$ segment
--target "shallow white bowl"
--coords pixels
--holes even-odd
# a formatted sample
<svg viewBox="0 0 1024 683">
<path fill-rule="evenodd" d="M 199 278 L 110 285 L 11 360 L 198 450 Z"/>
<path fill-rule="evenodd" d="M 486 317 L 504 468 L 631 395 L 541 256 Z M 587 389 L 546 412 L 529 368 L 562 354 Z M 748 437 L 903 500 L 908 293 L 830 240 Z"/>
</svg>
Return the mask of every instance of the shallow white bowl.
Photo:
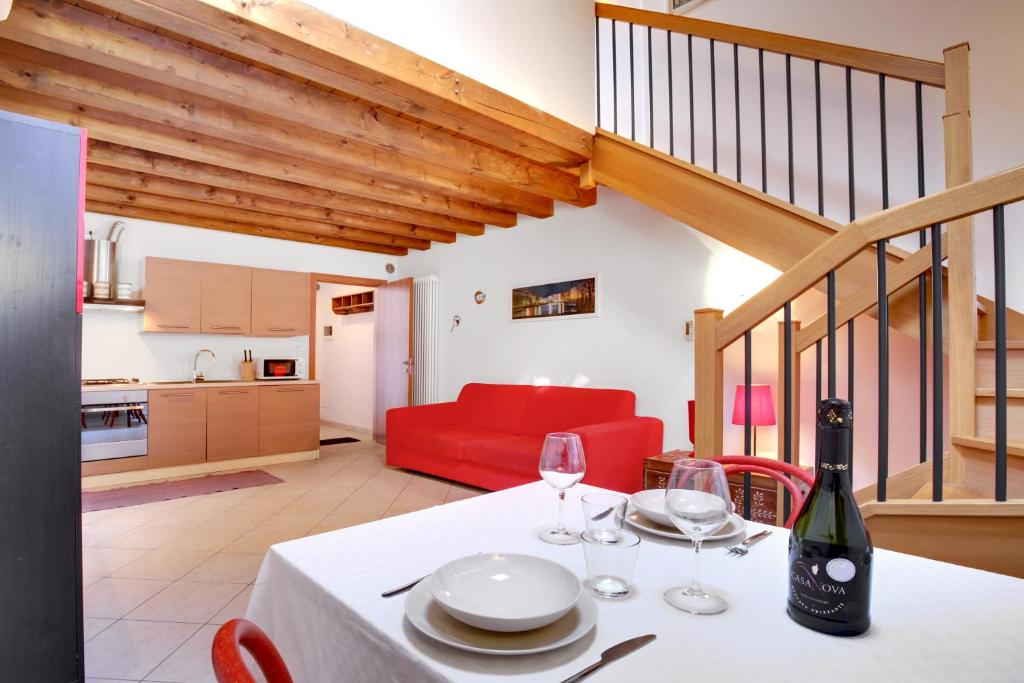
<svg viewBox="0 0 1024 683">
<path fill-rule="evenodd" d="M 651 490 L 644 490 L 636 493 L 631 496 L 631 502 L 642 515 L 650 520 L 662 525 L 674 528 L 674 524 L 665 512 L 665 489 L 653 489 Z"/>
<path fill-rule="evenodd" d="M 431 593 L 444 610 L 461 621 L 481 629 L 505 632 L 525 631 L 548 625 L 565 615 L 578 601 L 582 589 L 579 580 L 572 572 L 558 564 L 542 558 L 517 554 L 480 554 L 457 559 L 440 568 L 427 580 Z"/>
</svg>

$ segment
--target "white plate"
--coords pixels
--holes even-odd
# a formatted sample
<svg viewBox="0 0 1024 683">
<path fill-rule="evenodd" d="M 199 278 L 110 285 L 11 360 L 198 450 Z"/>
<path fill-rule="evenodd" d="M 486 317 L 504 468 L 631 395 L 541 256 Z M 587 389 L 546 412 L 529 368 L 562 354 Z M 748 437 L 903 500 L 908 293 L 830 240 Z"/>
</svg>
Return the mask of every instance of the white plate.
<svg viewBox="0 0 1024 683">
<path fill-rule="evenodd" d="M 665 497 L 666 493 L 665 489 L 652 489 L 636 492 L 629 497 L 633 507 L 638 510 L 646 517 L 650 520 L 658 524 L 672 528 L 673 524 L 665 511 Z"/>
<path fill-rule="evenodd" d="M 511 553 L 472 554 L 452 561 L 437 569 L 425 582 L 436 601 L 452 616 L 470 625 L 487 630 L 509 632 L 533 630 L 551 624 L 566 614 L 574 605 L 582 592 L 580 581 L 574 574 L 560 564 L 535 556 Z"/>
<path fill-rule="evenodd" d="M 634 507 L 630 506 L 624 521 L 633 527 L 658 536 L 680 540 L 691 540 L 675 527 L 663 526 L 649 519 Z M 736 536 L 745 530 L 745 520 L 737 514 L 732 514 L 725 526 L 716 533 L 704 539 L 706 541 L 724 540 Z"/>
<path fill-rule="evenodd" d="M 539 653 L 567 646 L 583 637 L 593 629 L 596 623 L 598 610 L 595 601 L 587 592 L 583 592 L 573 608 L 564 616 L 552 624 L 534 630 L 511 633 L 481 630 L 464 623 L 449 614 L 434 600 L 426 581 L 422 581 L 406 595 L 405 616 L 415 628 L 426 636 L 455 648 L 472 652 L 497 655 L 519 655 Z"/>
</svg>

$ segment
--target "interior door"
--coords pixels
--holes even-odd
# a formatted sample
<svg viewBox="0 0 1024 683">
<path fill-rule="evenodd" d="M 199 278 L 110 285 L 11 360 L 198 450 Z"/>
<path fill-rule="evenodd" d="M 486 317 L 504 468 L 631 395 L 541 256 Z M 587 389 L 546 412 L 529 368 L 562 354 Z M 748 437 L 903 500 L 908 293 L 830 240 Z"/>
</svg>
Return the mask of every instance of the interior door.
<svg viewBox="0 0 1024 683">
<path fill-rule="evenodd" d="M 413 278 L 407 278 L 379 286 L 375 291 L 374 298 L 375 322 L 374 331 L 375 379 L 374 406 L 374 441 L 385 443 L 386 411 L 392 408 L 410 405 L 412 396 L 413 368 Z"/>
</svg>

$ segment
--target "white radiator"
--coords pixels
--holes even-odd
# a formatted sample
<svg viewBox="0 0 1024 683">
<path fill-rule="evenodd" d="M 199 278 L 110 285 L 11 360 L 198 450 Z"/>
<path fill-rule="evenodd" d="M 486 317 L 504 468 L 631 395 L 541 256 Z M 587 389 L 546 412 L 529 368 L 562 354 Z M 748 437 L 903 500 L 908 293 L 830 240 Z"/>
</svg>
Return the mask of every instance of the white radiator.
<svg viewBox="0 0 1024 683">
<path fill-rule="evenodd" d="M 413 405 L 437 403 L 439 393 L 438 346 L 439 314 L 439 277 L 434 275 L 414 277 L 413 390 Z"/>
</svg>

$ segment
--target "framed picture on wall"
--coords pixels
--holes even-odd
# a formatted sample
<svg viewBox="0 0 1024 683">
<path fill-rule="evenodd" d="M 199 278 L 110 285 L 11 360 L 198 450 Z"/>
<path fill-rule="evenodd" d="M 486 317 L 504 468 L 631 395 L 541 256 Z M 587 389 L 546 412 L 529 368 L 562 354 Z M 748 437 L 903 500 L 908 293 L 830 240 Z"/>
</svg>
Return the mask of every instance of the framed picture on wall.
<svg viewBox="0 0 1024 683">
<path fill-rule="evenodd" d="M 596 317 L 598 313 L 598 276 L 594 274 L 571 279 L 550 281 L 542 283 L 512 287 L 510 313 L 512 321 L 522 321 L 590 317 Z"/>
<path fill-rule="evenodd" d="M 703 0 L 668 0 L 668 11 L 673 14 L 684 14 L 705 1 Z"/>
</svg>

